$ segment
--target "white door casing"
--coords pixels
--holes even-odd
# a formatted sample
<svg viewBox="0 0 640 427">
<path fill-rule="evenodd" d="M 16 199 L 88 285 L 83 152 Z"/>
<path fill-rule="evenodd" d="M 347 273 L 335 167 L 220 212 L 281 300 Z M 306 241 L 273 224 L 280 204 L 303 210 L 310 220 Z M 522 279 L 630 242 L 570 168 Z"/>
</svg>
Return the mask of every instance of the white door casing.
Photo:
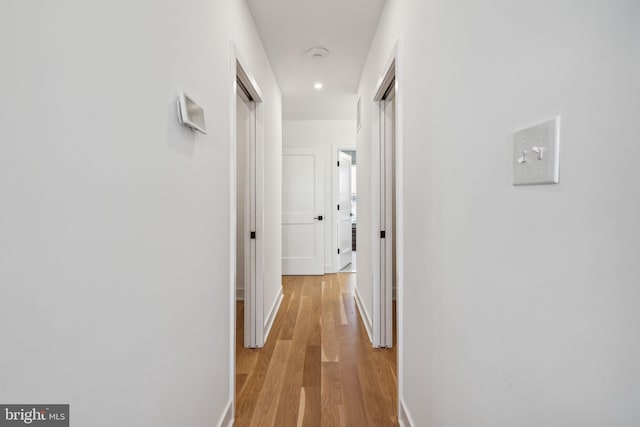
<svg viewBox="0 0 640 427">
<path fill-rule="evenodd" d="M 373 206 L 374 242 L 380 242 L 373 245 L 372 251 L 373 283 L 373 332 L 372 343 L 374 347 L 385 347 L 389 348 L 393 346 L 393 285 L 395 281 L 395 217 L 395 207 L 396 155 L 395 150 L 397 130 L 397 113 L 395 97 L 397 84 L 395 62 L 395 57 L 390 63 L 385 74 L 380 80 L 374 99 L 378 107 L 376 118 L 378 134 L 375 139 L 376 146 L 373 151 Z"/>
<path fill-rule="evenodd" d="M 289 148 L 283 147 L 283 168 L 282 247 L 282 275 L 324 275 L 324 189 L 323 156 L 321 151 L 313 148 Z"/>
<path fill-rule="evenodd" d="M 352 234 L 351 211 L 351 169 L 352 161 L 351 156 L 343 152 L 339 152 L 337 165 L 338 169 L 338 198 L 336 218 L 337 230 L 337 236 L 336 241 L 338 246 L 337 250 L 338 260 L 338 271 L 347 265 L 352 262 Z"/>
<path fill-rule="evenodd" d="M 230 163 L 231 181 L 230 195 L 231 207 L 231 234 L 230 251 L 232 294 L 232 324 L 235 325 L 235 305 L 237 296 L 242 296 L 244 300 L 244 346 L 251 348 L 259 348 L 264 345 L 263 306 L 263 258 L 264 248 L 263 229 L 264 205 L 263 201 L 264 151 L 264 137 L 262 129 L 261 93 L 253 78 L 245 72 L 246 68 L 236 48 L 232 45 L 233 60 L 232 65 L 233 77 L 232 117 L 233 123 L 231 137 Z M 234 338 L 231 344 L 235 345 L 235 326 L 230 330 Z"/>
</svg>

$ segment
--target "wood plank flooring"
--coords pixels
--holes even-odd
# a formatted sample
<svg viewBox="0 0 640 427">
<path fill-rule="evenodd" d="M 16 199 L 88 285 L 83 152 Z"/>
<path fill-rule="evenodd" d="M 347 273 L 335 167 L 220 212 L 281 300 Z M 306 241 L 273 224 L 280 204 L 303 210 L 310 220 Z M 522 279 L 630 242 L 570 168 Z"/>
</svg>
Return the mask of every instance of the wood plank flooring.
<svg viewBox="0 0 640 427">
<path fill-rule="evenodd" d="M 235 426 L 279 427 L 320 426 L 397 426 L 397 381 L 395 349 L 373 349 L 357 312 L 353 295 L 356 275 L 350 272 L 322 276 L 283 276 L 284 298 L 265 346 L 261 349 L 244 349 L 243 344 L 243 303 L 238 301 L 236 340 L 236 401 Z"/>
</svg>

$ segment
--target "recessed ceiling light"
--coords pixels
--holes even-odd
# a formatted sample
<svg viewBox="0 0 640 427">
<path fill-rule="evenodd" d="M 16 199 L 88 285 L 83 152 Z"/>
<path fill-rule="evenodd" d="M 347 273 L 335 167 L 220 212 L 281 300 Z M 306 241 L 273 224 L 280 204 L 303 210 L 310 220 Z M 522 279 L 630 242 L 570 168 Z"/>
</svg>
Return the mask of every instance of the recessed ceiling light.
<svg viewBox="0 0 640 427">
<path fill-rule="evenodd" d="M 323 84 L 319 82 L 317 82 L 314 84 L 314 88 L 318 90 L 322 89 L 323 88 Z"/>
</svg>

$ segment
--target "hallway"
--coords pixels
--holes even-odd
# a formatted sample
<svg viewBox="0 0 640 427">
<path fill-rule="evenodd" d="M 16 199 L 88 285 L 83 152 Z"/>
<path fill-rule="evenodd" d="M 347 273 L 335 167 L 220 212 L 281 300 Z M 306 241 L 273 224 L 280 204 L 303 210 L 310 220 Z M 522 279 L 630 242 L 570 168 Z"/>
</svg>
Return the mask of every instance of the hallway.
<svg viewBox="0 0 640 427">
<path fill-rule="evenodd" d="M 340 273 L 322 276 L 283 276 L 284 298 L 269 337 L 263 349 L 244 349 L 243 344 L 243 303 L 238 301 L 236 341 L 236 426 L 398 426 L 396 415 L 397 399 L 396 349 L 373 349 L 358 315 L 353 296 L 356 274 Z"/>
<path fill-rule="evenodd" d="M 640 427 L 640 169 L 635 163 L 640 157 L 640 0 L 537 0 L 482 2 L 471 0 L 242 0 L 0 1 L 1 80 L 0 142 L 0 426 L 16 413 L 38 413 L 39 405 L 66 405 L 72 427 L 204 427 L 314 425 L 433 427 Z M 356 152 L 357 274 L 342 271 L 347 246 L 346 198 L 340 196 L 340 152 Z M 397 339 L 391 351 L 371 348 L 390 337 L 393 292 L 393 253 L 396 257 Z M 246 335 L 259 350 L 244 350 L 241 300 L 246 297 Z M 287 276 L 309 271 L 286 271 L 294 258 L 320 276 Z"/>
</svg>

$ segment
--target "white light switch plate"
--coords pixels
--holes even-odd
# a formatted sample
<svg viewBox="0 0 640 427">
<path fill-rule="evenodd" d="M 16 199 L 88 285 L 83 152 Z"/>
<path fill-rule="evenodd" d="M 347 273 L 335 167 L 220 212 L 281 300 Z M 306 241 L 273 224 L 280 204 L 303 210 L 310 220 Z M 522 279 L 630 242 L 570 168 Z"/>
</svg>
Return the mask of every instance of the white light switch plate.
<svg viewBox="0 0 640 427">
<path fill-rule="evenodd" d="M 546 122 L 518 131 L 514 135 L 513 166 L 513 185 L 553 184 L 559 182 L 559 132 L 560 118 L 557 117 Z"/>
</svg>

